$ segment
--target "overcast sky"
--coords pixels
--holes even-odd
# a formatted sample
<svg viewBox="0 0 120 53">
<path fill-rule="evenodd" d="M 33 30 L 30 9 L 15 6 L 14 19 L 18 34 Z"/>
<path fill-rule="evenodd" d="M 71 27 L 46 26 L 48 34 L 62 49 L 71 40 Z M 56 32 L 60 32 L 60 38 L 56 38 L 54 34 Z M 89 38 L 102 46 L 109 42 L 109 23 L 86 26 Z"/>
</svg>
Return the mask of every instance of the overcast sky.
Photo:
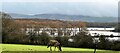
<svg viewBox="0 0 120 53">
<path fill-rule="evenodd" d="M 118 15 L 118 1 L 120 0 L 4 0 L 0 1 L 0 3 L 3 3 L 1 4 L 0 5 L 0 11 L 6 12 L 9 13 L 13 13 L 28 14 L 52 14 L 50 13 L 55 14 L 65 14 L 78 15 L 82 15 L 97 16 L 108 16 L 117 17 Z"/>
<path fill-rule="evenodd" d="M 111 2 L 112 3 L 120 1 L 118 0 L 1 0 L 0 2 Z"/>
</svg>

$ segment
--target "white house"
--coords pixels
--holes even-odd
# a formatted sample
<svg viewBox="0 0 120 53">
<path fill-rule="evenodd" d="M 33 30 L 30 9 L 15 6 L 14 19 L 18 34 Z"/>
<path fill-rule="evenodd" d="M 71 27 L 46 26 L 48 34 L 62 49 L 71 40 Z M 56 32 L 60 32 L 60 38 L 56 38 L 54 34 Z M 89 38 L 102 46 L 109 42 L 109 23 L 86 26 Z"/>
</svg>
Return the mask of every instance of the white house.
<svg viewBox="0 0 120 53">
<path fill-rule="evenodd" d="M 88 32 L 92 35 L 90 36 L 98 36 L 102 35 L 111 36 L 111 35 L 116 36 L 120 36 L 120 33 L 116 32 L 103 31 L 90 31 Z M 120 39 L 120 37 L 106 37 L 110 40 L 116 40 Z"/>
<path fill-rule="evenodd" d="M 114 36 L 120 36 L 120 33 L 116 32 L 111 32 L 116 29 L 114 28 L 87 28 L 89 32 L 90 35 L 93 36 L 101 36 L 99 35 L 111 36 L 111 35 Z M 120 40 L 120 37 L 106 37 L 110 40 Z"/>
</svg>

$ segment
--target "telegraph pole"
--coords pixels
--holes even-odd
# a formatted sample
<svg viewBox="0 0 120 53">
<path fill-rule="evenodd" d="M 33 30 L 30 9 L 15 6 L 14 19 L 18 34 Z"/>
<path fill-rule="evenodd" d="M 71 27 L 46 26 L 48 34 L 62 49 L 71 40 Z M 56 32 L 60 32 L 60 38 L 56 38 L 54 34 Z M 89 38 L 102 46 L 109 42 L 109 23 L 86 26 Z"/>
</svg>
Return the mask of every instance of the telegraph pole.
<svg viewBox="0 0 120 53">
<path fill-rule="evenodd" d="M 96 41 L 95 43 L 95 46 L 94 53 L 96 53 L 97 45 Z"/>
<path fill-rule="evenodd" d="M 96 53 L 97 47 L 98 39 L 97 41 L 94 37 L 93 41 L 94 39 L 95 50 L 94 48 L 94 53 Z"/>
</svg>

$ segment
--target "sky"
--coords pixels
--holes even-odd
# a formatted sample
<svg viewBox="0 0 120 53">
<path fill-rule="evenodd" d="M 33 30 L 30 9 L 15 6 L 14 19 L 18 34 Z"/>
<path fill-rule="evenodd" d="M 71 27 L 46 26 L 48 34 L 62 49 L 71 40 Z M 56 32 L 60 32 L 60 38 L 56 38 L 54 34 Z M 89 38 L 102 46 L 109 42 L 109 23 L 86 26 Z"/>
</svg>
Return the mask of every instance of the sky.
<svg viewBox="0 0 120 53">
<path fill-rule="evenodd" d="M 7 13 L 11 13 L 26 14 L 65 14 L 76 15 L 80 15 L 95 16 L 100 16 L 105 17 L 103 16 L 112 17 L 117 17 L 118 15 L 118 1 L 120 0 L 2 0 L 1 2 L 0 0 L 1 5 L 0 3 L 0 11 L 7 12 Z"/>
</svg>

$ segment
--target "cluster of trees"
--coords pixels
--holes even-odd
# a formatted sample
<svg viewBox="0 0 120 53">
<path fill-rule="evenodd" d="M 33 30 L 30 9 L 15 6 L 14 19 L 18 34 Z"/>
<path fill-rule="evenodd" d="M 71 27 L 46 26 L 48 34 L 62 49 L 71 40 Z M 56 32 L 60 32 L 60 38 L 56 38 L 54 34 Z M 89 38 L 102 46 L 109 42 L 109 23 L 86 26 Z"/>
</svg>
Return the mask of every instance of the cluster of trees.
<svg viewBox="0 0 120 53">
<path fill-rule="evenodd" d="M 120 41 L 118 41 L 120 40 L 116 41 L 112 40 L 114 41 L 110 41 L 104 36 L 106 35 L 100 35 L 102 36 L 96 38 L 99 38 L 99 41 L 94 39 L 95 37 L 90 36 L 92 35 L 86 35 L 86 32 L 81 32 L 75 35 L 76 36 L 69 37 L 63 36 L 65 37 L 55 37 L 56 39 L 57 40 L 61 42 L 62 46 L 66 47 L 70 47 L 83 48 L 95 48 L 100 49 L 113 50 L 120 50 Z M 73 39 L 73 42 L 67 40 L 72 39 Z"/>
<path fill-rule="evenodd" d="M 21 28 L 26 27 L 31 27 L 38 28 L 36 27 L 41 28 L 47 27 L 54 28 L 67 28 L 70 27 L 68 28 L 72 27 L 70 28 L 76 27 L 80 28 L 81 27 L 85 27 L 85 22 L 77 21 L 65 21 L 57 20 L 43 19 L 14 19 L 16 22 L 17 23 L 21 24 L 23 27 Z"/>
<path fill-rule="evenodd" d="M 13 41 L 15 37 L 17 39 L 15 41 L 19 40 L 22 36 L 21 37 L 22 34 L 19 27 L 20 25 L 14 22 L 11 16 L 2 12 L 0 12 L 2 19 L 2 41 L 5 42 Z"/>
<path fill-rule="evenodd" d="M 54 39 L 58 40 L 61 44 L 62 46 L 67 47 L 76 47 L 80 48 L 78 47 L 87 48 L 95 48 L 95 45 L 97 45 L 97 48 L 100 49 L 109 49 L 116 50 L 120 50 L 120 42 L 118 41 L 110 41 L 107 39 L 106 39 L 104 35 L 101 35 L 99 38 L 100 42 L 98 42 L 94 43 L 94 37 L 91 37 L 93 36 L 87 34 L 87 32 L 82 31 L 77 34 L 76 34 L 73 36 L 65 36 L 61 37 L 61 33 L 62 33 L 61 31 L 60 34 L 56 37 L 51 37 L 44 31 L 40 34 L 36 34 L 32 32 L 29 33 L 29 35 L 26 35 L 22 30 L 21 32 L 21 27 L 23 27 L 23 24 L 22 26 L 14 21 L 10 15 L 4 13 L 0 13 L 2 14 L 2 28 L 3 26 L 2 31 L 2 42 L 4 43 L 8 43 L 23 44 L 28 44 L 43 45 L 47 45 L 47 44 L 50 39 Z M 85 24 L 80 24 L 79 27 L 83 27 L 85 26 L 81 26 Z M 67 40 L 71 39 L 74 41 L 69 41 Z M 75 25 L 74 23 L 73 25 Z"/>
</svg>

